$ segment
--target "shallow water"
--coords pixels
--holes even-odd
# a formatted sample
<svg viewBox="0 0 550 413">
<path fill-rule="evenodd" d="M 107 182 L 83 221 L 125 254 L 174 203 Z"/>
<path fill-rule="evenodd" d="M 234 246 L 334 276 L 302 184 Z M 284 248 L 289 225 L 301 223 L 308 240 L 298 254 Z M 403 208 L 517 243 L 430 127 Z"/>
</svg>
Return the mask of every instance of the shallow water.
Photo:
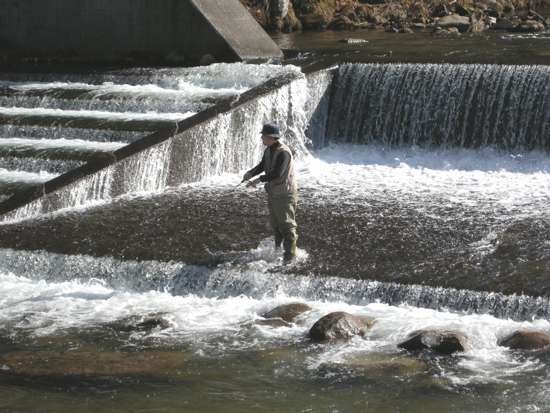
<svg viewBox="0 0 550 413">
<path fill-rule="evenodd" d="M 71 277 L 71 268 L 60 265 L 54 278 L 44 282 L 42 274 L 29 271 L 26 277 L 0 273 L 0 391 L 5 411 L 75 411 L 122 411 L 189 412 L 244 411 L 318 411 L 323 412 L 375 410 L 419 412 L 434 411 L 543 411 L 550 402 L 546 391 L 550 371 L 544 354 L 518 354 L 497 346 L 497 339 L 520 327 L 550 331 L 550 324 L 545 320 L 518 322 L 497 319 L 492 316 L 423 309 L 406 305 L 394 306 L 373 302 L 366 305 L 351 305 L 343 301 L 311 300 L 288 291 L 249 295 L 227 290 L 214 297 L 172 289 L 169 274 L 177 263 L 158 265 L 156 277 L 165 269 L 169 278 L 152 290 L 114 287 L 110 278 L 63 280 Z M 364 339 L 356 338 L 347 343 L 313 345 L 306 337 L 308 330 L 317 319 L 334 310 L 375 317 L 377 322 Z M 471 347 L 466 353 L 446 358 L 427 354 L 411 355 L 395 347 L 412 331 L 430 326 L 459 330 L 468 336 Z M 312 310 L 302 315 L 290 327 L 273 327 L 254 324 L 264 312 L 278 305 L 298 301 L 309 304 Z M 225 266 L 229 272 L 253 271 L 267 285 L 275 283 L 268 270 L 279 264 L 267 244 L 250 252 L 249 262 Z M 167 324 L 147 329 L 135 328 L 136 320 L 145 320 L 152 317 L 162 318 Z M 117 261 L 102 261 L 104 274 L 112 274 Z M 136 262 L 136 268 L 148 269 Z"/>
<path fill-rule="evenodd" d="M 495 31 L 491 32 L 456 35 L 443 35 L 433 34 L 428 31 L 421 31 L 410 34 L 387 33 L 377 30 L 359 30 L 357 31 L 335 31 L 294 33 L 276 35 L 275 39 L 279 46 L 286 50 L 290 62 L 306 67 L 322 62 L 332 62 L 336 64 L 343 62 L 429 63 L 477 63 L 500 64 L 531 64 L 546 65 L 550 64 L 550 36 L 548 32 L 532 34 L 519 34 Z M 366 40 L 366 42 L 346 44 L 340 41 L 348 38 Z"/>
</svg>

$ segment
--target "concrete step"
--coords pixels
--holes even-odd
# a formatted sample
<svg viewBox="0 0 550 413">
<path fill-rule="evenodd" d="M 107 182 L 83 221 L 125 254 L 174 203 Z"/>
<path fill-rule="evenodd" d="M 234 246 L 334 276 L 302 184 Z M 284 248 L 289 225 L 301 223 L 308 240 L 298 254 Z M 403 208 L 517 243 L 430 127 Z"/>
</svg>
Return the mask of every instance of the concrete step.
<svg viewBox="0 0 550 413">
<path fill-rule="evenodd" d="M 113 152 L 127 145 L 123 143 L 114 143 L 96 142 L 74 139 L 75 140 L 55 139 L 50 140 L 46 139 L 4 138 L 0 138 L 0 157 L 33 158 L 84 161 L 112 156 Z"/>
<path fill-rule="evenodd" d="M 0 107 L 0 125 L 15 125 L 57 127 L 68 127 L 86 129 L 97 129 L 117 131 L 129 131 L 152 132 L 164 128 L 173 126 L 178 121 L 190 116 L 190 114 L 176 113 L 147 114 L 131 113 L 116 113 L 97 111 L 67 111 L 55 109 L 44 109 L 12 108 Z"/>
</svg>

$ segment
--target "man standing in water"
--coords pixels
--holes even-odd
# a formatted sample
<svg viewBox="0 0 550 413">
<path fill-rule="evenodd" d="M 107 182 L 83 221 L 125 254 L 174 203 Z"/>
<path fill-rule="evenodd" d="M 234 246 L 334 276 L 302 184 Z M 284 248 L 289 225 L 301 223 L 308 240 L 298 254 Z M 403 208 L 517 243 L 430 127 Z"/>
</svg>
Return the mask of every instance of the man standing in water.
<svg viewBox="0 0 550 413">
<path fill-rule="evenodd" d="M 275 247 L 279 248 L 283 243 L 284 251 L 284 263 L 291 263 L 296 257 L 297 226 L 295 218 L 297 199 L 297 185 L 294 167 L 294 162 L 291 150 L 287 146 L 280 142 L 280 132 L 278 126 L 274 124 L 265 124 L 261 132 L 263 144 L 267 147 L 264 152 L 262 160 L 259 164 L 244 175 L 243 183 L 264 172 L 265 174 L 247 183 L 247 187 L 254 187 L 260 182 L 264 182 L 268 197 L 268 205 L 270 216 L 270 221 L 275 237 Z"/>
</svg>

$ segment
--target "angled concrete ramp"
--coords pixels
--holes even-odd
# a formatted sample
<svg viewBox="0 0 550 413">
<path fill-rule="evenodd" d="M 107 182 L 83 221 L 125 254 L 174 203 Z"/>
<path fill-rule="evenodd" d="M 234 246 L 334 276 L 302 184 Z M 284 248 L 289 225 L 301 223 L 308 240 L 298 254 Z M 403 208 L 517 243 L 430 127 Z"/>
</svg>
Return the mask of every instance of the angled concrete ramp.
<svg viewBox="0 0 550 413">
<path fill-rule="evenodd" d="M 255 60 L 281 59 L 282 52 L 238 0 L 16 0 L 0 0 L 0 53 L 7 62 L 29 59 L 53 61 L 148 63 L 160 63 L 165 62 L 190 65 L 211 60 L 229 62 Z"/>
<path fill-rule="evenodd" d="M 190 0 L 196 8 L 206 20 L 219 34 L 240 59 L 248 60 L 278 58 L 282 58 L 282 52 L 269 36 L 254 19 L 242 4 L 237 0 Z"/>
</svg>

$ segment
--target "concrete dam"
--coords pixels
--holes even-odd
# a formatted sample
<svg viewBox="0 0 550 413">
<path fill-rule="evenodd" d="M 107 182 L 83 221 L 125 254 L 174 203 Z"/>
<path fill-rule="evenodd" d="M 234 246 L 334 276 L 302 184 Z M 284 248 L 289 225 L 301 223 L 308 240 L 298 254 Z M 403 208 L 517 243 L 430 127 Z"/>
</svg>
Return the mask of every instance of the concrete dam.
<svg viewBox="0 0 550 413">
<path fill-rule="evenodd" d="M 165 63 L 191 65 L 214 62 L 261 61 L 282 59 L 282 52 L 238 0 L 86 0 L 82 1 L 60 0 L 0 0 L 0 49 L 4 62 L 20 61 L 108 63 L 147 63 L 154 64 Z"/>
</svg>

